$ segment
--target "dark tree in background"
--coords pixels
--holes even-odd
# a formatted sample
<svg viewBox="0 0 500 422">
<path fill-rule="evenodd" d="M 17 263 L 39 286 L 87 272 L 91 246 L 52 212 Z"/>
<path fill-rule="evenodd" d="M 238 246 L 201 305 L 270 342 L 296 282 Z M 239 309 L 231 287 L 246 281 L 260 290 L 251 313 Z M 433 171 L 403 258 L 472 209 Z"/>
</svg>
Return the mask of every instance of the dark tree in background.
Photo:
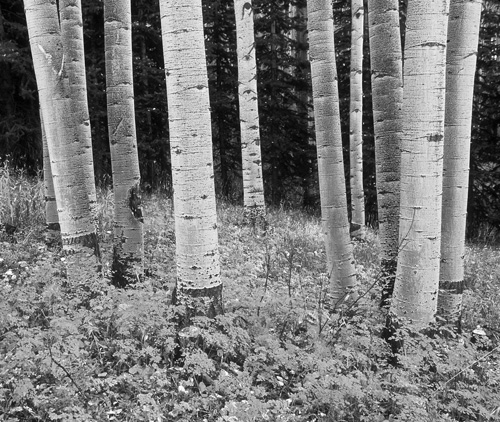
<svg viewBox="0 0 500 422">
<path fill-rule="evenodd" d="M 162 189 L 170 192 L 171 188 L 170 163 L 170 151 L 168 141 L 167 101 L 165 83 L 165 75 L 163 67 L 163 55 L 158 1 L 144 0 L 132 1 L 134 71 L 134 85 L 139 157 L 143 187 L 147 190 L 153 190 Z"/>
<path fill-rule="evenodd" d="M 210 98 L 212 122 L 212 136 L 214 152 L 214 163 L 216 192 L 226 198 L 242 201 L 241 159 L 241 149 L 239 139 L 239 122 L 237 81 L 238 82 L 234 9 L 234 0 L 205 0 L 203 4 L 204 8 L 204 15 Z"/>
<path fill-rule="evenodd" d="M 500 229 L 500 105 L 500 2 L 487 0 L 483 6 L 475 83 L 475 92 L 473 106 L 472 140 L 467 227 L 467 234 L 469 238 L 475 236 L 489 234 L 481 229 Z M 484 226 L 484 222 L 489 222 L 488 226 Z"/>
<path fill-rule="evenodd" d="M 306 43 L 298 43 L 291 38 L 291 30 L 305 31 L 306 25 L 305 17 L 291 16 L 291 5 L 301 8 L 305 8 L 305 1 L 282 1 L 254 0 L 254 7 L 257 56 L 259 105 L 265 194 L 268 201 L 276 205 L 284 201 L 298 206 L 303 203 L 308 190 L 305 184 L 309 182 L 315 151 L 312 142 L 313 132 L 308 130 L 308 104 L 302 94 L 311 92 L 308 62 L 300 59 L 300 55 L 291 54 L 297 50 L 307 49 Z"/>
<path fill-rule="evenodd" d="M 104 29 L 103 6 L 103 2 L 94 2 L 90 0 L 82 0 L 82 9 L 84 28 L 84 40 L 85 56 L 87 75 L 87 90 L 89 111 L 92 134 L 93 151 L 94 159 L 94 168 L 97 184 L 105 184 L 111 180 L 111 166 L 108 135 L 107 122 L 105 70 L 104 43 Z"/>
<path fill-rule="evenodd" d="M 40 168 L 42 163 L 42 149 L 40 124 L 38 110 L 39 108 L 37 90 L 30 50 L 23 5 L 22 1 L 2 0 L 0 4 L 0 160 L 8 159 L 14 166 L 30 169 Z"/>
</svg>

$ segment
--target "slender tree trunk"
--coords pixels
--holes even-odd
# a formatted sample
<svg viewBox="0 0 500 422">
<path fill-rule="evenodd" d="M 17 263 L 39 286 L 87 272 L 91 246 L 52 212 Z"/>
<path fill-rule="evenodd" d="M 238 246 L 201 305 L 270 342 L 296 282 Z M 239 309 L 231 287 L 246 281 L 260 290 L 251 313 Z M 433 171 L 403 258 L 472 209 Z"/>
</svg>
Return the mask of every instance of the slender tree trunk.
<svg viewBox="0 0 500 422">
<path fill-rule="evenodd" d="M 81 145 L 75 141 L 73 119 L 71 118 L 72 106 L 71 92 L 68 74 L 67 63 L 68 58 L 64 56 L 56 2 L 44 0 L 25 0 L 25 10 L 32 54 L 47 139 L 60 225 L 63 248 L 68 254 L 68 276 L 78 279 L 90 268 L 99 269 L 99 251 L 95 226 L 91 214 L 85 165 L 80 158 L 82 152 Z"/>
<path fill-rule="evenodd" d="M 92 139 L 88 107 L 85 62 L 81 0 L 59 0 L 61 35 L 71 96 L 71 116 L 74 127 L 74 139 L 81 147 L 80 159 L 83 170 L 85 188 L 89 196 L 89 201 L 93 218 L 97 218 L 95 209 L 97 204 L 92 146 Z"/>
<path fill-rule="evenodd" d="M 363 153 L 362 112 L 363 90 L 362 84 L 363 66 L 363 44 L 364 22 L 364 11 L 363 0 L 351 0 L 351 15 L 352 19 L 351 46 L 350 87 L 350 131 L 349 135 L 350 143 L 350 176 L 351 198 L 351 220 L 354 230 L 351 234 L 356 238 L 363 239 L 365 234 L 365 212 L 363 178 Z"/>
<path fill-rule="evenodd" d="M 188 313 L 201 313 L 212 316 L 222 312 L 222 283 L 220 277 L 220 271 L 213 166 L 210 109 L 201 0 L 161 0 L 160 5 L 169 115 L 170 142 L 173 179 L 177 269 L 177 283 L 174 302 L 192 305 L 192 298 L 204 298 L 209 308 L 204 310 L 197 308 Z"/>
<path fill-rule="evenodd" d="M 399 240 L 398 236 L 399 230 L 400 174 L 401 154 L 403 85 L 402 70 L 402 54 L 400 33 L 398 0 L 368 0 L 368 13 L 373 112 L 375 143 L 377 199 L 378 206 L 379 236 L 381 247 L 381 266 L 383 290 L 381 305 L 388 306 L 388 301 L 392 295 L 395 280 Z"/>
<path fill-rule="evenodd" d="M 40 116 L 43 151 L 43 163 L 44 181 L 45 203 L 46 229 L 46 244 L 53 244 L 60 236 L 60 229 L 58 217 L 57 205 L 53 181 L 46 134 L 41 109 L 40 112 Z"/>
<path fill-rule="evenodd" d="M 443 173 L 443 194 L 440 285 L 438 300 L 438 311 L 448 322 L 459 326 L 462 306 L 462 294 L 464 286 L 464 269 L 465 237 L 467 206 L 472 108 L 474 84 L 481 11 L 481 0 L 451 0 L 448 28 L 446 91 Z"/>
<path fill-rule="evenodd" d="M 113 285 L 124 287 L 139 280 L 143 274 L 143 220 L 140 196 L 140 176 L 136 134 L 133 82 L 132 31 L 131 8 L 130 0 L 105 0 L 104 6 L 105 47 L 106 60 L 106 83 L 108 126 L 113 177 L 114 207 L 114 227 L 113 276 Z"/>
<path fill-rule="evenodd" d="M 448 0 L 414 0 L 408 4 L 407 28 L 405 46 L 403 113 L 403 131 L 401 169 L 400 249 L 393 299 L 391 305 L 391 311 L 396 318 L 405 319 L 417 328 L 423 328 L 434 320 L 437 307 L 439 275 L 441 229 L 441 202 L 442 186 L 445 90 L 445 71 L 448 12 Z"/>
<path fill-rule="evenodd" d="M 257 87 L 257 72 L 255 54 L 255 45 L 252 1 L 242 0 L 234 0 L 236 26 L 238 69 L 238 87 L 242 158 L 243 187 L 245 218 L 248 223 L 261 228 L 265 228 L 265 208 L 260 141 L 260 132 Z"/>
<path fill-rule="evenodd" d="M 328 270 L 331 275 L 333 302 L 340 302 L 350 290 L 356 289 L 357 283 L 354 264 L 352 245 L 350 241 L 342 147 L 336 65 L 335 56 L 333 15 L 332 6 L 330 0 L 311 0 L 307 1 L 311 67 L 318 164 L 322 219 L 326 248 Z"/>
</svg>

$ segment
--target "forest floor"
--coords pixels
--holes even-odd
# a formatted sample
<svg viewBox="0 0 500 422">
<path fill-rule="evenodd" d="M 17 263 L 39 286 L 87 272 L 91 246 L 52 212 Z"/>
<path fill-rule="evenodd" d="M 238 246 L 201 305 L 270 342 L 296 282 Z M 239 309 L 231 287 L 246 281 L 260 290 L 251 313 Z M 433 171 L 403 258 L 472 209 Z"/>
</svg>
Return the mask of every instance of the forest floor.
<svg viewBox="0 0 500 422">
<path fill-rule="evenodd" d="M 381 337 L 385 316 L 378 306 L 381 291 L 378 282 L 378 245 L 375 231 L 369 231 L 365 242 L 354 241 L 356 267 L 364 295 L 355 306 L 334 309 L 329 298 L 324 249 L 319 219 L 298 210 L 269 209 L 269 228 L 266 237 L 243 225 L 243 209 L 220 200 L 218 208 L 220 249 L 225 313 L 214 320 L 198 317 L 189 328 L 177 333 L 176 316 L 182 310 L 170 305 L 170 293 L 175 281 L 174 230 L 170 199 L 155 194 L 144 199 L 146 278 L 133 289 L 117 290 L 108 283 L 112 236 L 112 195 L 108 189 L 99 191 L 99 221 L 104 270 L 102 274 L 82 274 L 79 280 L 64 279 L 59 246 L 47 247 L 43 239 L 43 192 L 41 180 L 31 180 L 19 174 L 0 174 L 0 220 L 18 227 L 14 234 L 0 234 L 0 420 L 9 421 L 378 421 L 500 421 L 500 250 L 492 245 L 468 245 L 466 259 L 466 287 L 461 335 L 445 326 L 437 327 L 433 336 L 401 330 L 404 345 L 394 366 L 390 349 Z"/>
</svg>

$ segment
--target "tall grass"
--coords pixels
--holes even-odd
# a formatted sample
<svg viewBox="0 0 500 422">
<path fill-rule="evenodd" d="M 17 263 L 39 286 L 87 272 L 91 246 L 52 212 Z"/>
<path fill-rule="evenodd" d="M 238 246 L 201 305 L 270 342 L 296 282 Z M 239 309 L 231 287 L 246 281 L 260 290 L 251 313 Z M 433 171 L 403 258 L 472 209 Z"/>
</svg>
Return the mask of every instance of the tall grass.
<svg viewBox="0 0 500 422">
<path fill-rule="evenodd" d="M 16 169 L 11 168 L 8 162 L 4 162 L 0 167 L 0 222 L 14 226 L 18 229 L 28 230 L 43 225 L 45 221 L 45 204 L 43 180 L 39 177 L 29 177 L 24 170 Z"/>
</svg>

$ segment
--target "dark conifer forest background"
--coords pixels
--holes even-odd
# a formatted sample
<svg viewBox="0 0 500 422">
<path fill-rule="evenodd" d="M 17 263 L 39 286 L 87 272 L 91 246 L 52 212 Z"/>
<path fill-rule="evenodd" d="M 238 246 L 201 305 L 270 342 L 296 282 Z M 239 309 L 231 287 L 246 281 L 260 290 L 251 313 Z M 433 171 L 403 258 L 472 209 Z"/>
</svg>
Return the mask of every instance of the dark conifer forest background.
<svg viewBox="0 0 500 422">
<path fill-rule="evenodd" d="M 305 6 L 305 0 L 254 0 L 262 152 L 266 197 L 274 205 L 304 206 L 319 211 L 313 124 L 311 117 L 311 90 L 307 50 L 306 22 L 303 15 L 290 16 L 291 2 L 299 9 Z M 500 227 L 500 110 L 500 68 L 498 32 L 500 27 L 500 12 L 487 1 L 483 10 L 474 101 L 468 223 L 468 234 L 470 238 Z M 0 158 L 32 174 L 40 171 L 42 164 L 42 147 L 37 94 L 22 0 L 0 0 Z M 132 4 L 136 120 L 143 190 L 171 192 L 167 110 L 159 13 L 157 0 L 134 0 Z M 207 63 L 209 72 L 217 194 L 235 201 L 241 200 L 241 160 L 237 97 L 237 76 L 235 26 L 232 0 L 205 0 L 204 4 Z M 83 0 L 84 26 L 89 105 L 92 129 L 96 178 L 99 184 L 109 184 L 111 169 L 107 132 L 102 1 Z M 345 161 L 349 160 L 347 145 L 349 137 L 348 123 L 350 35 L 349 2 L 334 0 L 337 60 Z M 377 221 L 368 41 L 365 37 L 364 90 L 364 179 L 366 199 L 367 221 L 375 226 Z M 404 6 L 401 19 L 404 25 Z"/>
</svg>

